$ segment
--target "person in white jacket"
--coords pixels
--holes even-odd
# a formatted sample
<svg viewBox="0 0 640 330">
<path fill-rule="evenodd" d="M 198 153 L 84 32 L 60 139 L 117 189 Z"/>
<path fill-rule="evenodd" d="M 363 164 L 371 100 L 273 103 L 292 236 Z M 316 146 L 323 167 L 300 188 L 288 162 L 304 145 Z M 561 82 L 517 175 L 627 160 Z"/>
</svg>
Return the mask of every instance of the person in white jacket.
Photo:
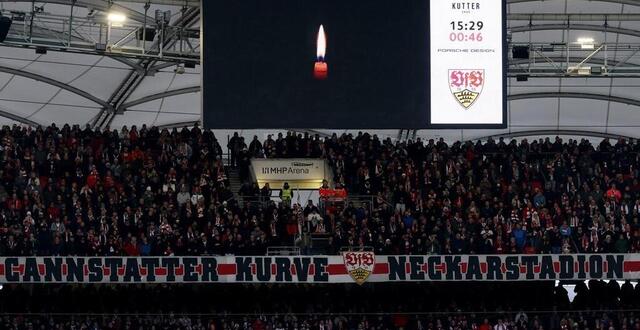
<svg viewBox="0 0 640 330">
<path fill-rule="evenodd" d="M 508 328 L 507 324 L 504 323 L 502 319 L 498 319 L 498 321 L 496 325 L 494 325 L 493 329 L 496 330 L 507 330 Z"/>
</svg>

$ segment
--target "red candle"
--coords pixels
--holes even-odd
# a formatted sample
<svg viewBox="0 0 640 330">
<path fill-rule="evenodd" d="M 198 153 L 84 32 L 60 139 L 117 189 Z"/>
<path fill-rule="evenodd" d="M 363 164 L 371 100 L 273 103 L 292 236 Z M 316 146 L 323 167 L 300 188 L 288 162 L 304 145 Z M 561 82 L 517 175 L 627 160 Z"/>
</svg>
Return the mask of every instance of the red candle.
<svg viewBox="0 0 640 330">
<path fill-rule="evenodd" d="M 316 61 L 314 67 L 314 78 L 318 80 L 323 80 L 327 78 L 328 74 L 328 67 L 326 62 L 318 61 Z"/>
<path fill-rule="evenodd" d="M 314 66 L 314 78 L 318 80 L 323 80 L 327 78 L 328 74 L 328 68 L 327 64 L 324 59 L 326 51 L 326 39 L 323 26 L 321 25 L 319 29 L 317 41 L 317 59 Z"/>
</svg>

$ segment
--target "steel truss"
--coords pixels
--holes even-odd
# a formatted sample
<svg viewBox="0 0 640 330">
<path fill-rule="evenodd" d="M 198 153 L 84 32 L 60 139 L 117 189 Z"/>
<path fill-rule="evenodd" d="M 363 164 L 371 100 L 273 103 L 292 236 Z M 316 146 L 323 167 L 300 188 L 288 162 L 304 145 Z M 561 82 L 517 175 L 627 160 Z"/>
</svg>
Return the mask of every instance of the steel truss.
<svg viewBox="0 0 640 330">
<path fill-rule="evenodd" d="M 32 76 L 4 67 L 0 71 L 24 76 L 63 88 L 99 104 L 103 109 L 92 122 L 93 126 L 107 127 L 115 115 L 124 112 L 130 107 L 164 97 L 197 92 L 201 89 L 196 86 L 161 93 L 134 100 L 127 99 L 146 76 L 165 68 L 185 63 L 200 64 L 200 30 L 193 27 L 199 19 L 200 0 L 50 0 L 41 2 L 70 5 L 69 15 L 58 15 L 34 8 L 29 12 L 3 11 L 2 14 L 13 17 L 13 24 L 9 36 L 1 46 L 27 48 L 107 56 L 126 64 L 133 69 L 109 100 L 100 100 L 78 89 L 72 90 L 66 84 L 41 76 Z M 592 49 L 586 49 L 581 45 L 573 43 L 533 43 L 509 42 L 509 51 L 515 46 L 528 46 L 532 55 L 526 59 L 510 59 L 508 75 L 512 77 L 524 76 L 528 78 L 545 77 L 598 77 L 613 78 L 640 77 L 640 43 L 610 43 L 594 44 Z M 640 14 L 508 14 L 511 26 L 509 34 L 548 30 L 584 30 L 640 37 L 640 31 L 626 28 L 616 27 L 609 23 L 640 20 Z M 124 2 L 176 6 L 175 14 L 180 15 L 173 24 L 158 24 L 150 13 L 137 11 L 127 7 Z M 640 101 L 608 95 L 577 93 L 531 93 L 509 96 L 511 100 L 528 98 L 565 97 L 575 97 L 625 103 L 640 107 Z M 111 9 L 124 13 L 129 19 L 122 27 L 110 26 L 105 16 Z M 137 32 L 145 28 L 154 29 L 158 34 L 152 43 L 138 39 Z M 0 109 L 0 115 L 30 125 L 38 124 L 14 115 L 6 109 Z M 640 0 L 597 0 L 603 2 L 640 6 Z M 82 17 L 73 14 L 73 6 L 88 8 L 90 14 Z M 541 0 L 506 0 L 509 4 Z M 405 131 L 406 138 L 415 137 L 416 132 Z M 545 21 L 544 25 L 530 23 L 538 20 Z M 30 0 L 11 0 L 11 2 L 33 2 Z"/>
<path fill-rule="evenodd" d="M 10 47 L 41 49 L 65 52 L 89 54 L 118 58 L 163 60 L 178 63 L 189 63 L 198 64 L 200 60 L 200 29 L 178 25 L 160 24 L 146 15 L 130 9 L 122 12 L 133 15 L 126 23 L 119 26 L 115 26 L 107 21 L 106 12 L 89 11 L 89 15 L 84 17 L 74 16 L 72 8 L 69 15 L 57 15 L 46 12 L 46 6 L 42 12 L 34 8 L 32 12 L 2 11 L 2 15 L 13 18 L 13 22 L 9 34 L 2 45 Z M 169 38 L 177 40 L 170 48 L 159 48 L 157 40 Z M 147 33 L 155 35 L 154 41 L 144 41 Z"/>
<path fill-rule="evenodd" d="M 516 43 L 510 45 L 510 49 L 516 46 L 530 47 L 530 57 L 526 59 L 512 59 L 510 63 L 509 76 L 514 77 L 524 75 L 531 77 L 596 77 L 610 78 L 614 77 L 625 78 L 640 78 L 640 43 L 605 43 L 592 45 L 594 49 L 584 49 L 582 45 L 562 43 Z"/>
</svg>

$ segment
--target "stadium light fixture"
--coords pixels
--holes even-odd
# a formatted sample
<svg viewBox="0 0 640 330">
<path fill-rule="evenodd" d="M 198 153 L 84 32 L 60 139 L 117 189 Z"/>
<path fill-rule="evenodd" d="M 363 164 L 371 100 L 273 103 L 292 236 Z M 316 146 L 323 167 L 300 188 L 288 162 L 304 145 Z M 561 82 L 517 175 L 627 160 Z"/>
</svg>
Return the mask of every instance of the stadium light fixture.
<svg viewBox="0 0 640 330">
<path fill-rule="evenodd" d="M 107 15 L 107 18 L 109 22 L 113 26 L 122 26 L 124 22 L 125 22 L 127 18 L 124 14 L 115 12 L 112 12 Z"/>
<path fill-rule="evenodd" d="M 577 43 L 581 46 L 581 49 L 590 50 L 591 50 L 595 48 L 595 42 L 593 38 L 587 37 L 582 37 L 577 39 Z"/>
</svg>

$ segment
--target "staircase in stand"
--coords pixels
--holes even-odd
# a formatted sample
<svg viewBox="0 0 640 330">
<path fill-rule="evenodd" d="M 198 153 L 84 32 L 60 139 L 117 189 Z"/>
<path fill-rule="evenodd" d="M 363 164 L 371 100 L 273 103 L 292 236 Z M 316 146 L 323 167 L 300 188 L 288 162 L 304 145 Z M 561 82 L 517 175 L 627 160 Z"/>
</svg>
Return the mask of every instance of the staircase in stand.
<svg viewBox="0 0 640 330">
<path fill-rule="evenodd" d="M 240 178 L 239 170 L 237 168 L 227 167 L 226 168 L 227 177 L 229 184 L 229 188 L 233 193 L 236 199 L 238 198 L 238 193 L 240 189 L 242 186 L 242 182 Z"/>
</svg>

